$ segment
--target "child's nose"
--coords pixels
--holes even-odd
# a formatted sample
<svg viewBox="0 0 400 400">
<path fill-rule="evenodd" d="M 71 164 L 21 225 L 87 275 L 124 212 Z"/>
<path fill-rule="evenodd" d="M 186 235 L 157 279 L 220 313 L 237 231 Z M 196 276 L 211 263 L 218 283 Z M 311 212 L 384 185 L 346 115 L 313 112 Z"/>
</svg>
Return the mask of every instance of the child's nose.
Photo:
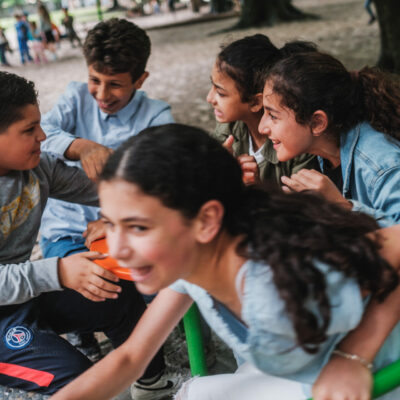
<svg viewBox="0 0 400 400">
<path fill-rule="evenodd" d="M 213 88 L 211 88 L 208 93 L 206 99 L 207 102 L 211 104 L 215 103 L 214 102 L 215 97 L 214 94 Z"/>
<path fill-rule="evenodd" d="M 45 140 L 47 137 L 45 133 L 41 127 L 39 125 L 39 131 L 37 136 L 37 140 L 40 142 Z"/>
<path fill-rule="evenodd" d="M 265 114 L 264 114 L 260 121 L 258 128 L 258 130 L 260 134 L 268 135 L 272 132 L 271 131 L 267 122 L 266 121 Z"/>
<path fill-rule="evenodd" d="M 107 232 L 107 243 L 109 251 L 109 255 L 113 258 L 119 260 L 123 260 L 127 259 L 130 255 L 131 251 L 130 250 L 125 243 L 125 239 L 123 234 L 117 229 L 113 232 Z"/>
<path fill-rule="evenodd" d="M 98 100 L 107 100 L 109 93 L 108 88 L 104 85 L 100 85 L 98 88 L 97 92 L 97 96 L 96 96 Z"/>
</svg>

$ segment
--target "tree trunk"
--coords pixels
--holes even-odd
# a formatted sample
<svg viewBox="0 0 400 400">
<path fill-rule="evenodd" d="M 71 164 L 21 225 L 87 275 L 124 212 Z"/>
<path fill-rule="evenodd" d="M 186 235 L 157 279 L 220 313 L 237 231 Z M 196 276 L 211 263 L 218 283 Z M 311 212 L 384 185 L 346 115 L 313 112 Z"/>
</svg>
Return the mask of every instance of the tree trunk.
<svg viewBox="0 0 400 400">
<path fill-rule="evenodd" d="M 231 0 L 211 0 L 211 12 L 214 13 L 219 13 L 226 12 L 231 10 L 233 6 L 233 4 Z"/>
<path fill-rule="evenodd" d="M 118 0 L 113 0 L 113 4 L 112 7 L 109 8 L 108 11 L 122 10 L 126 10 L 126 7 L 120 5 Z"/>
<path fill-rule="evenodd" d="M 379 60 L 377 65 L 381 68 L 390 72 L 396 73 L 400 73 L 400 26 L 399 22 L 400 10 L 400 0 L 375 0 L 375 3 L 380 29 L 381 47 Z"/>
<path fill-rule="evenodd" d="M 198 13 L 196 12 L 200 12 L 201 0 L 191 0 L 192 10 L 192 11 Z"/>
<path fill-rule="evenodd" d="M 305 13 L 295 7 L 291 4 L 291 0 L 244 0 L 241 16 L 237 26 L 239 28 L 245 28 L 255 26 L 260 26 L 264 25 L 271 26 L 279 22 L 309 19 L 317 19 L 315 15 Z"/>
</svg>

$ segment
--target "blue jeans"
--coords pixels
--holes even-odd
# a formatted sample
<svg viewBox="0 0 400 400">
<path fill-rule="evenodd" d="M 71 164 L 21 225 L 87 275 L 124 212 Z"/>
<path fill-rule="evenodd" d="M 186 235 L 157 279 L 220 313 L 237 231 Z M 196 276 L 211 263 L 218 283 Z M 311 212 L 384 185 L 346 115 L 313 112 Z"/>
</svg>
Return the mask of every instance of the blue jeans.
<svg viewBox="0 0 400 400">
<path fill-rule="evenodd" d="M 25 64 L 26 61 L 32 61 L 33 60 L 29 52 L 28 42 L 26 40 L 18 39 L 20 55 L 21 60 L 22 64 Z"/>
<path fill-rule="evenodd" d="M 8 65 L 8 62 L 6 58 L 6 48 L 7 44 L 5 42 L 4 44 L 0 44 L 0 61 L 1 65 Z"/>
</svg>

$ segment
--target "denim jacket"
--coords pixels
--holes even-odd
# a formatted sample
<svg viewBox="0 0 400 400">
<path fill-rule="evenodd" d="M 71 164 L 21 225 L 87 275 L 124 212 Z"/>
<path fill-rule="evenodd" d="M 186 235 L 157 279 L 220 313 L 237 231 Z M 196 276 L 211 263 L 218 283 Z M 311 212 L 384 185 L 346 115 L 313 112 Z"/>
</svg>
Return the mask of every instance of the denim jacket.
<svg viewBox="0 0 400 400">
<path fill-rule="evenodd" d="M 353 210 L 367 213 L 375 217 L 381 226 L 389 226 L 400 222 L 400 142 L 389 136 L 377 131 L 365 122 L 358 125 L 347 133 L 341 135 L 340 144 L 341 165 L 343 180 L 343 196 L 353 202 Z M 321 169 L 323 171 L 322 159 L 319 157 Z"/>
<path fill-rule="evenodd" d="M 329 360 L 331 353 L 337 344 L 348 332 L 356 327 L 360 321 L 366 304 L 363 300 L 357 283 L 351 278 L 345 277 L 341 272 L 331 269 L 325 264 L 316 262 L 316 266 L 322 271 L 325 276 L 327 293 L 331 306 L 331 320 L 326 333 L 327 337 L 326 341 L 320 345 L 318 351 L 312 354 L 306 352 L 297 345 L 296 334 L 292 323 L 287 314 L 284 301 L 280 297 L 273 280 L 273 273 L 270 267 L 263 263 L 249 260 L 241 267 L 246 269 L 244 273 L 244 289 L 242 299 L 242 312 L 241 317 L 248 329 L 247 337 L 244 343 L 239 339 L 231 328 L 224 320 L 214 305 L 212 297 L 202 288 L 180 279 L 172 285 L 170 289 L 190 295 L 197 304 L 203 316 L 207 322 L 226 344 L 231 348 L 239 359 L 250 362 L 263 372 L 301 382 L 306 394 L 317 377 L 324 364 Z M 383 346 L 374 362 L 375 368 L 380 368 L 400 358 L 400 324 L 398 324 Z M 318 316 L 314 303 L 310 301 L 305 305 Z"/>
</svg>

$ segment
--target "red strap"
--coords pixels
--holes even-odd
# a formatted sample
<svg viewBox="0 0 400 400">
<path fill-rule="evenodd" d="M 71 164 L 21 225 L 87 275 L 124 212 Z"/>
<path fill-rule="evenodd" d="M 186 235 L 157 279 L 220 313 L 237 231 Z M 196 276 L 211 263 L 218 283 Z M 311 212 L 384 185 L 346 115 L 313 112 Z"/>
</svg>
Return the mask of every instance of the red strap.
<svg viewBox="0 0 400 400">
<path fill-rule="evenodd" d="M 41 387 L 48 387 L 54 378 L 54 375 L 50 373 L 21 366 L 13 364 L 3 363 L 0 362 L 0 373 L 6 375 L 16 378 L 22 379 L 36 384 Z"/>
</svg>

